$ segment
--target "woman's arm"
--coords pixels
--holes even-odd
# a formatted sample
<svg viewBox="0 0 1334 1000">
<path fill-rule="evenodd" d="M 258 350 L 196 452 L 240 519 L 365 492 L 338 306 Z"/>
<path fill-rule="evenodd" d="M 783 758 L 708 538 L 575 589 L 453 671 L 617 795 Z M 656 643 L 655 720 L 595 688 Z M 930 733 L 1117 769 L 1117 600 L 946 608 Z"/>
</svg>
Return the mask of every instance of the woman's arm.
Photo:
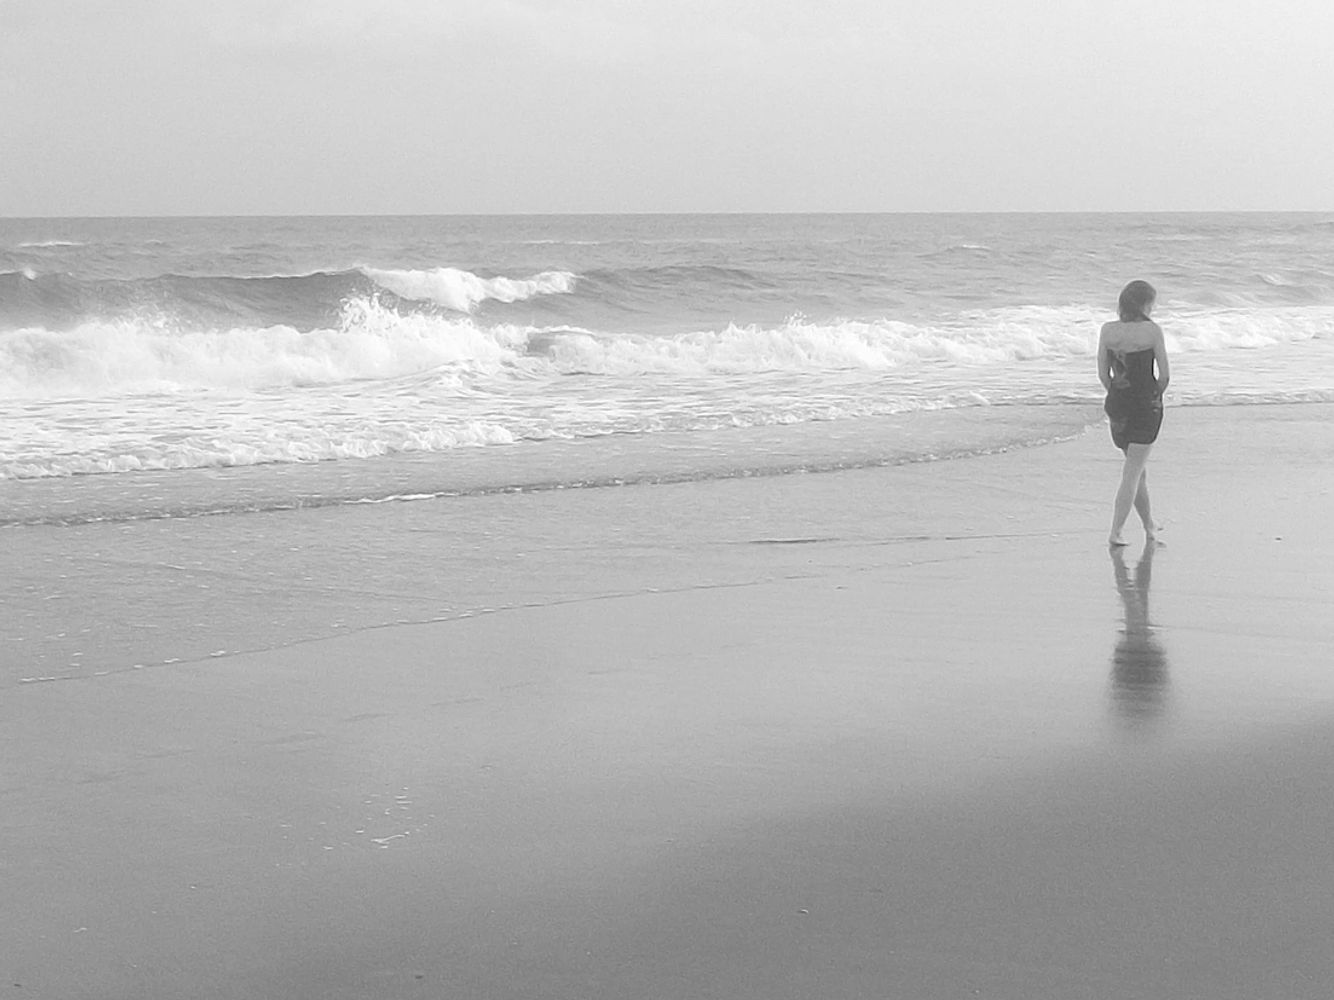
<svg viewBox="0 0 1334 1000">
<path fill-rule="evenodd" d="M 1107 325 L 1105 324 L 1100 330 L 1097 348 L 1097 366 L 1098 378 L 1105 390 L 1110 390 L 1111 384 L 1110 364 L 1105 344 Z"/>
<path fill-rule="evenodd" d="M 1154 351 L 1158 377 L 1157 386 L 1159 397 L 1162 397 L 1170 381 L 1170 369 L 1165 344 L 1165 337 L 1160 327 L 1155 324 L 1155 330 Z"/>
</svg>

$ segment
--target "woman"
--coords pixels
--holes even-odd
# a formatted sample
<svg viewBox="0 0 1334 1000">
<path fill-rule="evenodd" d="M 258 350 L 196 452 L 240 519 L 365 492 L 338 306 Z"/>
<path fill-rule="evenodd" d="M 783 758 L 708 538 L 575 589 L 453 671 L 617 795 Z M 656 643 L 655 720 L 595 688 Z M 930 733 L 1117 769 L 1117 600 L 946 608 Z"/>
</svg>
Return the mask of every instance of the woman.
<svg viewBox="0 0 1334 1000">
<path fill-rule="evenodd" d="M 1115 500 L 1109 542 L 1111 546 L 1123 546 L 1122 530 L 1133 504 L 1151 541 L 1157 529 L 1152 520 L 1145 467 L 1163 418 L 1162 398 L 1170 377 L 1163 332 L 1150 318 L 1157 292 L 1146 281 L 1130 281 L 1120 294 L 1117 321 L 1102 325 L 1097 354 L 1098 376 L 1107 393 L 1104 409 L 1109 417 L 1113 442 L 1126 454 L 1120 484 Z"/>
</svg>

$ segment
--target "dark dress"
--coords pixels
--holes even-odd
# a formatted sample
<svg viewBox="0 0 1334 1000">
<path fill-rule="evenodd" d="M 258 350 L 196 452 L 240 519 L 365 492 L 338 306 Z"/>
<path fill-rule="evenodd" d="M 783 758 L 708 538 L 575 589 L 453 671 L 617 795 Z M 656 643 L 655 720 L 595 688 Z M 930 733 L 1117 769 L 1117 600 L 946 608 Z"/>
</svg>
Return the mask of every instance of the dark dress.
<svg viewBox="0 0 1334 1000">
<path fill-rule="evenodd" d="M 1151 444 L 1156 441 L 1163 417 L 1163 409 L 1155 375 L 1155 353 L 1153 347 L 1124 353 L 1108 349 L 1111 386 L 1107 394 L 1104 409 L 1109 418 L 1112 438 L 1116 446 L 1125 452 L 1129 443 Z"/>
</svg>

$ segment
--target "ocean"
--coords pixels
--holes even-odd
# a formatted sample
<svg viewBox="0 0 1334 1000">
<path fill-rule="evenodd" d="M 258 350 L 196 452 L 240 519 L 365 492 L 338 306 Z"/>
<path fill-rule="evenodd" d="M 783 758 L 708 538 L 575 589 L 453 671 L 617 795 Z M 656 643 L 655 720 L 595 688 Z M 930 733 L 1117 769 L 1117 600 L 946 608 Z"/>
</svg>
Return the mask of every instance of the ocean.
<svg viewBox="0 0 1334 1000">
<path fill-rule="evenodd" d="M 1169 408 L 1334 401 L 1334 214 L 996 215 L 567 216 L 0 220 L 0 530 L 11 553 L 100 552 L 99 561 L 63 575 L 53 563 L 14 567 L 8 600 L 8 676 L 29 679 L 132 666 L 289 642 L 347 628 L 476 612 L 522 589 L 504 556 L 518 535 L 589 534 L 568 526 L 575 493 L 956 459 L 1071 438 L 1102 422 L 1093 346 L 1124 282 L 1140 277 L 1154 284 L 1173 369 Z M 304 581 L 337 580 L 350 589 L 382 551 L 361 528 L 334 549 L 316 539 L 339 508 L 375 508 L 386 525 L 401 506 L 451 519 L 467 563 L 403 586 L 400 607 L 309 615 L 310 602 L 257 625 L 255 609 Z M 520 529 L 495 513 L 460 521 L 461 502 L 546 493 L 550 523 Z M 179 586 L 142 583 L 145 558 L 154 566 L 230 574 L 230 584 L 183 611 Z M 272 588 L 246 598 L 236 588 L 263 575 L 246 561 L 310 530 L 310 560 L 265 567 Z M 148 634 L 183 616 L 200 619 L 198 641 Z M 62 600 L 97 607 L 76 629 Z M 148 536 L 173 529 L 171 546 L 152 556 Z M 79 580 L 53 604 L 50 580 Z M 123 624 L 134 613 L 156 618 L 140 629 Z"/>
</svg>

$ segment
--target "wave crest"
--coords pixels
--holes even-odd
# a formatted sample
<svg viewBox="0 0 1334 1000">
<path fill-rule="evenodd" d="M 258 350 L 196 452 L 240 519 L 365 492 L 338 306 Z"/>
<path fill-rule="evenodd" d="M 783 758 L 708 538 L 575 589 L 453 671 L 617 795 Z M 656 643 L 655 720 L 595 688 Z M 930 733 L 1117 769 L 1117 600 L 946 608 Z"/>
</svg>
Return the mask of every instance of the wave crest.
<svg viewBox="0 0 1334 1000">
<path fill-rule="evenodd" d="M 16 245 L 20 249 L 35 249 L 68 248 L 82 247 L 88 245 L 84 242 L 56 239 L 49 240 L 22 242 Z"/>
<path fill-rule="evenodd" d="M 468 271 L 449 267 L 440 267 L 427 270 L 387 270 L 362 267 L 361 272 L 379 287 L 404 299 L 415 301 L 428 301 L 459 313 L 471 313 L 482 301 L 491 300 L 508 303 L 530 299 L 541 295 L 568 294 L 574 290 L 578 276 L 566 271 L 546 271 L 525 279 L 515 279 L 503 276 L 484 278 Z"/>
</svg>

